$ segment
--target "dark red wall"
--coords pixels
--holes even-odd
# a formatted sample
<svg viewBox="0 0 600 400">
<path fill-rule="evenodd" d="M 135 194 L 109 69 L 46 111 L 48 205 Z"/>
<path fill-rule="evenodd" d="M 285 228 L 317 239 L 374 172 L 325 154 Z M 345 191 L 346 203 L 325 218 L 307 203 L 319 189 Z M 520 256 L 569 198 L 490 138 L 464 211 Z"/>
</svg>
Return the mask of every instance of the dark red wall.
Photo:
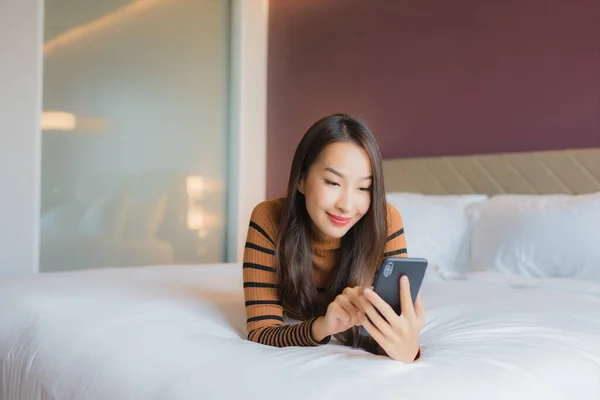
<svg viewBox="0 0 600 400">
<path fill-rule="evenodd" d="M 522 151 L 600 146 L 600 0 L 457 0 L 271 0 L 269 16 L 267 197 L 283 196 L 295 145 L 312 122 L 329 113 L 343 111 L 363 117 L 375 132 L 385 158 Z"/>
</svg>

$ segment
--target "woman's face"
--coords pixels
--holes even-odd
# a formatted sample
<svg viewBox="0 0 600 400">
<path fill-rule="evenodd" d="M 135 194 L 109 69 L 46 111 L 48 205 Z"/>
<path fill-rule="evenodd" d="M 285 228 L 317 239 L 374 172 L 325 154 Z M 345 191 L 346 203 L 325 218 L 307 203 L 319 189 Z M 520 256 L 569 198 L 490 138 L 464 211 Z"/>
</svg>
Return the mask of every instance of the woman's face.
<svg viewBox="0 0 600 400">
<path fill-rule="evenodd" d="M 367 152 L 361 147 L 349 142 L 336 142 L 325 147 L 306 175 L 301 181 L 298 189 L 305 196 L 307 211 L 312 220 L 315 233 L 323 238 L 341 238 L 368 212 L 371 200 L 372 168 Z"/>
</svg>

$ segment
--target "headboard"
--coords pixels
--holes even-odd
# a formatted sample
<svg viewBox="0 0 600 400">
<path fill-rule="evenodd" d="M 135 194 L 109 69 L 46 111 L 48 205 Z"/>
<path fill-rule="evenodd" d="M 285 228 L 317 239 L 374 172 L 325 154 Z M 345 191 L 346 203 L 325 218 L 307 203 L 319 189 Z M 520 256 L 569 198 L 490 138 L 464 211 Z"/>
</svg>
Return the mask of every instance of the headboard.
<svg viewBox="0 0 600 400">
<path fill-rule="evenodd" d="M 578 194 L 591 193 L 600 191 L 600 148 L 581 149 L 476 155 L 391 159 L 383 161 L 384 178 L 387 192 L 397 191 L 430 194 L 464 194 L 475 193 L 491 195 L 507 193 L 520 194 L 550 194 L 557 193 Z"/>
</svg>

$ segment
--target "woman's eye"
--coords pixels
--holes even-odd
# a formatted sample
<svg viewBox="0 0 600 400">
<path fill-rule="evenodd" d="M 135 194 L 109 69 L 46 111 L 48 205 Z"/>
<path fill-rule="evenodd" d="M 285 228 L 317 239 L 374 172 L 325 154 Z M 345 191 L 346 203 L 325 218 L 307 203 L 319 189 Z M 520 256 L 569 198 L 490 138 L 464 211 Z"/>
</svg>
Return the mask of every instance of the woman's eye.
<svg viewBox="0 0 600 400">
<path fill-rule="evenodd" d="M 338 186 L 339 186 L 338 184 L 329 180 L 325 179 L 324 181 L 327 185 Z"/>
<path fill-rule="evenodd" d="M 361 191 L 368 191 L 366 192 L 371 191 L 371 188 L 369 187 L 367 188 L 360 188 Z"/>
</svg>

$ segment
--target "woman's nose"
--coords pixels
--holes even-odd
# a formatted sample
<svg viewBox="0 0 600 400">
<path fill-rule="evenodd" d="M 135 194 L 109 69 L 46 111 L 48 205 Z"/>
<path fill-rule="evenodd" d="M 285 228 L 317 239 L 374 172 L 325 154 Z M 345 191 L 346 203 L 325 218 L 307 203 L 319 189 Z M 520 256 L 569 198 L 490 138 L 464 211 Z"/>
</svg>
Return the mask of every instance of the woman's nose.
<svg viewBox="0 0 600 400">
<path fill-rule="evenodd" d="M 336 202 L 336 206 L 341 212 L 345 213 L 348 213 L 352 208 L 352 199 L 350 194 L 346 192 L 344 192 L 339 198 L 337 204 Z"/>
</svg>

